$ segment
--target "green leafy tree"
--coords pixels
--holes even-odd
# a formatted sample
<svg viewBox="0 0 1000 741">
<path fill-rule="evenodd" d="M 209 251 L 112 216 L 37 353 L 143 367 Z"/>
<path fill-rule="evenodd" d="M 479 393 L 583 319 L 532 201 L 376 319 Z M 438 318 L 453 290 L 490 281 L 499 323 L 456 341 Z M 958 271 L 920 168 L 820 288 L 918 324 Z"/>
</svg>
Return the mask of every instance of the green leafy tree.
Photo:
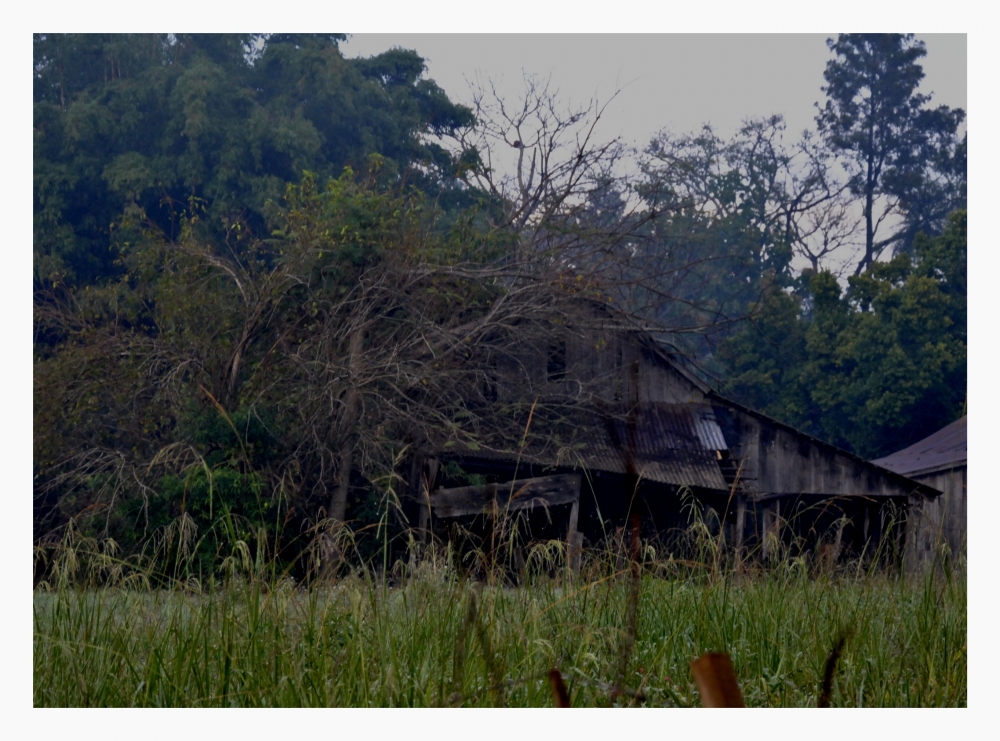
<svg viewBox="0 0 1000 741">
<path fill-rule="evenodd" d="M 966 212 L 953 213 L 942 236 L 917 235 L 913 253 L 898 253 L 892 260 L 875 262 L 863 274 L 851 277 L 845 292 L 833 274 L 825 271 L 813 275 L 802 297 L 777 291 L 766 299 L 756 319 L 724 342 L 719 353 L 727 368 L 728 392 L 746 403 L 869 459 L 888 454 L 928 435 L 962 415 L 966 397 L 967 338 L 966 261 Z"/>
<path fill-rule="evenodd" d="M 468 190 L 455 187 L 475 154 L 453 155 L 431 140 L 431 135 L 446 136 L 474 122 L 470 110 L 452 103 L 433 81 L 422 79 L 424 62 L 415 52 L 398 49 L 364 60 L 346 60 L 337 46 L 343 35 L 198 35 L 83 35 L 39 34 L 35 36 L 34 142 L 35 212 L 34 249 L 36 286 L 68 280 L 89 285 L 115 274 L 115 247 L 128 239 L 119 231 L 124 216 L 140 214 L 166 234 L 176 238 L 180 214 L 194 197 L 205 210 L 199 228 L 218 240 L 238 221 L 262 237 L 288 182 L 297 182 L 306 169 L 324 178 L 338 176 L 346 165 L 364 170 L 369 154 L 381 154 L 383 182 L 407 182 L 468 205 Z"/>
<path fill-rule="evenodd" d="M 647 148 L 642 177 L 637 189 L 647 210 L 641 214 L 647 218 L 633 251 L 653 258 L 645 273 L 664 276 L 657 289 L 681 299 L 668 307 L 673 313 L 668 322 L 672 327 L 713 325 L 724 337 L 738 320 L 761 311 L 785 312 L 781 290 L 794 282 L 790 261 L 795 254 L 809 258 L 815 265 L 837 246 L 837 212 L 843 189 L 831 172 L 829 157 L 808 135 L 790 147 L 784 143 L 785 124 L 779 115 L 766 119 L 748 120 L 730 140 L 723 140 L 708 125 L 696 134 L 677 136 L 662 131 Z M 701 341 L 694 352 L 709 372 L 720 372 L 714 344 Z"/>
<path fill-rule="evenodd" d="M 902 221 L 894 247 L 896 251 L 913 252 L 918 234 L 933 236 L 942 234 L 948 223 L 949 216 L 955 211 L 967 209 L 967 133 L 960 139 L 945 140 L 935 151 L 930 152 L 922 170 L 910 171 L 905 178 L 901 178 L 893 183 L 893 190 L 898 195 Z"/>
<path fill-rule="evenodd" d="M 807 358 L 806 345 L 806 322 L 801 318 L 802 298 L 773 285 L 765 292 L 759 305 L 741 329 L 734 332 L 721 342 L 715 357 L 725 379 L 724 392 L 733 398 L 778 419 L 785 420 L 808 432 L 812 422 L 813 403 L 801 377 Z"/>
</svg>

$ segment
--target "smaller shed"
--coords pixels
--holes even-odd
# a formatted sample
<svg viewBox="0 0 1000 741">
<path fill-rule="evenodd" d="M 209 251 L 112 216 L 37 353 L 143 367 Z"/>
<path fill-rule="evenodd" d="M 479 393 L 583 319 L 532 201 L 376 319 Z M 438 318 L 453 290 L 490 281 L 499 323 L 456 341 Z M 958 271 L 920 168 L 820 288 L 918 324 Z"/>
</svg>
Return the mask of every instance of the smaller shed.
<svg viewBox="0 0 1000 741">
<path fill-rule="evenodd" d="M 965 552 L 967 520 L 967 416 L 959 419 L 913 445 L 872 462 L 878 465 L 941 491 L 943 496 L 921 502 L 921 506 L 911 509 L 907 530 L 907 557 L 916 565 L 932 559 L 940 543 L 946 543 L 951 553 L 957 555 Z"/>
</svg>

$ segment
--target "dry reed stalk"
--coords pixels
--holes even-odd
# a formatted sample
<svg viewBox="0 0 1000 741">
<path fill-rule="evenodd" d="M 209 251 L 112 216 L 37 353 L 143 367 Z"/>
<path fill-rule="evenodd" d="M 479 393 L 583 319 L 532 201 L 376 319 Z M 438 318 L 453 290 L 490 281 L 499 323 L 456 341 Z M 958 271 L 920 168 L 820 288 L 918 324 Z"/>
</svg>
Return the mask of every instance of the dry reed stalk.
<svg viewBox="0 0 1000 741">
<path fill-rule="evenodd" d="M 702 705 L 709 708 L 720 708 L 745 707 L 745 703 L 728 654 L 724 653 L 706 653 L 690 664 L 701 697 Z"/>
<path fill-rule="evenodd" d="M 638 512 L 633 510 L 630 519 L 630 545 L 629 549 L 630 569 L 630 576 L 629 587 L 626 604 L 626 620 L 625 631 L 619 653 L 619 661 L 616 686 L 614 695 L 621 694 L 625 686 L 625 682 L 629 661 L 634 648 L 638 625 L 638 606 L 640 594 L 641 572 L 640 518 Z"/>
<path fill-rule="evenodd" d="M 452 692 L 446 700 L 449 705 L 461 704 L 463 700 L 462 684 L 463 685 L 466 654 L 466 646 L 468 631 L 476 619 L 476 606 L 474 596 L 470 593 L 468 597 L 467 610 L 464 620 L 460 623 L 457 630 L 453 662 Z"/>
<path fill-rule="evenodd" d="M 826 659 L 821 693 L 816 707 L 822 708 L 826 708 L 830 707 L 833 685 L 833 681 L 838 663 L 844 647 L 849 636 L 849 632 L 842 632 L 836 639 L 832 648 Z"/>
</svg>

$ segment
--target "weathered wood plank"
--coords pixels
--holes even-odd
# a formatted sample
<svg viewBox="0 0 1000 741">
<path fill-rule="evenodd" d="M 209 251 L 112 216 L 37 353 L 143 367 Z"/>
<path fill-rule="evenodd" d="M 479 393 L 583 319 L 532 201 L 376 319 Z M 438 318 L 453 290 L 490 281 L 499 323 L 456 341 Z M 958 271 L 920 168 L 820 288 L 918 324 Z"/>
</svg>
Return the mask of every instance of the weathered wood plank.
<svg viewBox="0 0 1000 741">
<path fill-rule="evenodd" d="M 766 561 L 775 555 L 775 548 L 779 545 L 780 531 L 780 499 L 774 498 L 766 501 L 763 506 L 761 539 L 762 547 L 762 557 Z"/>
<path fill-rule="evenodd" d="M 567 563 L 569 571 L 574 577 L 579 575 L 581 569 L 582 561 L 583 533 L 579 531 L 572 531 L 567 538 Z"/>
<path fill-rule="evenodd" d="M 582 477 L 578 474 L 562 474 L 503 483 L 438 490 L 430 493 L 430 504 L 436 517 L 452 517 L 481 514 L 492 511 L 495 506 L 498 512 L 513 511 L 538 506 L 552 506 L 578 502 Z"/>
</svg>

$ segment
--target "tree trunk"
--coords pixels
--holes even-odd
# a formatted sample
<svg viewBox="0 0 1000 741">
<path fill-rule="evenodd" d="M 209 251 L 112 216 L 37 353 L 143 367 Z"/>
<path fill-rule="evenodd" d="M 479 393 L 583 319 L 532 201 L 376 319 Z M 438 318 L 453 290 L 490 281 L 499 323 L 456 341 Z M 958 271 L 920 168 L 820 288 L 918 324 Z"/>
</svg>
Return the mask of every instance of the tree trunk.
<svg viewBox="0 0 1000 741">
<path fill-rule="evenodd" d="M 877 177 L 875 171 L 874 150 L 874 130 L 869 127 L 868 138 L 868 149 L 865 191 L 865 205 L 864 210 L 866 222 L 866 240 L 865 253 L 856 271 L 855 275 L 860 275 L 873 260 L 874 242 L 874 193 L 877 183 Z"/>
<path fill-rule="evenodd" d="M 874 257 L 874 230 L 873 219 L 874 197 L 874 186 L 869 184 L 866 194 L 865 212 L 866 222 L 866 244 L 864 257 L 858 267 L 857 274 L 861 274 L 871 263 Z"/>
<path fill-rule="evenodd" d="M 363 329 L 357 328 L 351 335 L 349 341 L 349 388 L 346 395 L 344 423 L 342 431 L 342 441 L 339 452 L 339 465 L 335 488 L 331 498 L 328 516 L 336 522 L 341 522 L 345 520 L 347 500 L 355 441 L 354 434 L 360 415 L 360 404 L 361 398 L 358 386 L 358 378 L 362 360 L 363 338 Z"/>
</svg>

